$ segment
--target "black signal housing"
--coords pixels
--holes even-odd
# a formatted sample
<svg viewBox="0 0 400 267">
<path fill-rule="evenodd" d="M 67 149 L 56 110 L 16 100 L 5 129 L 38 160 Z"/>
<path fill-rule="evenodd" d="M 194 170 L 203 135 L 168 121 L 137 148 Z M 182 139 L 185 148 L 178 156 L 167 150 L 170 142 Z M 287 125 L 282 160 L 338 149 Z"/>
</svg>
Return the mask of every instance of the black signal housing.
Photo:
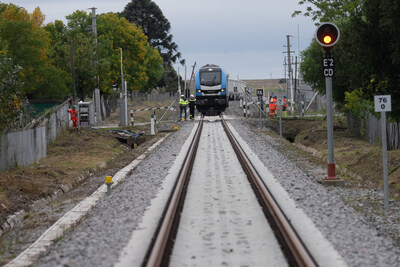
<svg viewBox="0 0 400 267">
<path fill-rule="evenodd" d="M 317 41 L 326 51 L 330 51 L 333 47 L 338 41 L 340 37 L 340 32 L 337 26 L 333 23 L 329 22 L 325 22 L 320 25 L 319 26 L 316 30 L 315 36 Z"/>
</svg>

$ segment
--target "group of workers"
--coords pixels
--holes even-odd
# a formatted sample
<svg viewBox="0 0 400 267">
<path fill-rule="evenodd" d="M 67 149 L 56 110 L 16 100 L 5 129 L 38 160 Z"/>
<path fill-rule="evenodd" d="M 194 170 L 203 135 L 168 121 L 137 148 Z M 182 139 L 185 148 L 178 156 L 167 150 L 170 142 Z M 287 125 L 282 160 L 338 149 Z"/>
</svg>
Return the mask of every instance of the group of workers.
<svg viewBox="0 0 400 267">
<path fill-rule="evenodd" d="M 269 103 L 269 116 L 277 116 L 277 97 L 274 93 L 270 96 Z M 287 117 L 287 99 L 286 95 L 283 95 L 282 109 L 282 113 L 283 117 Z"/>
<path fill-rule="evenodd" d="M 180 120 L 187 120 L 187 114 L 186 110 L 188 106 L 189 107 L 190 117 L 191 120 L 195 120 L 194 119 L 196 104 L 196 100 L 193 94 L 191 94 L 189 100 L 184 97 L 186 96 L 182 95 L 181 95 L 179 103 L 180 113 Z M 184 117 L 183 119 L 183 115 L 184 113 Z"/>
<path fill-rule="evenodd" d="M 193 94 L 191 94 L 189 100 L 186 99 L 184 95 L 181 95 L 180 102 L 179 100 L 180 116 L 180 120 L 187 120 L 187 114 L 186 110 L 188 106 L 189 107 L 190 117 L 191 120 L 194 120 L 196 104 L 196 100 Z M 70 118 L 73 123 L 73 128 L 77 127 L 77 111 L 75 105 L 73 105 L 72 108 L 67 110 L 70 114 Z"/>
<path fill-rule="evenodd" d="M 189 107 L 190 117 L 191 120 L 195 120 L 194 119 L 196 104 L 196 100 L 193 94 L 191 94 L 189 100 L 184 97 L 186 96 L 182 95 L 181 95 L 179 103 L 180 113 L 180 120 L 187 120 L 187 114 L 186 110 L 188 106 Z M 274 93 L 270 96 L 269 103 L 269 116 L 277 116 L 277 97 Z M 71 115 L 71 119 L 74 127 L 77 127 L 77 112 L 75 106 L 72 106 L 72 109 L 68 109 L 68 111 Z M 287 115 L 287 99 L 286 95 L 283 95 L 282 112 L 282 114 L 285 118 Z"/>
</svg>

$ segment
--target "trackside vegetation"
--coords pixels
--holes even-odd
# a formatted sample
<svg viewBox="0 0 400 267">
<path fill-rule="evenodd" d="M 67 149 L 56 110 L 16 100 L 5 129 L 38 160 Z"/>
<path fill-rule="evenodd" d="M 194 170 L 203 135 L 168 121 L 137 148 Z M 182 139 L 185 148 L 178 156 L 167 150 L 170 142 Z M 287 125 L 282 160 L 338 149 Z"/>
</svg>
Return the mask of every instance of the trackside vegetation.
<svg viewBox="0 0 400 267">
<path fill-rule="evenodd" d="M 400 122 L 400 30 L 400 21 L 399 17 L 400 9 L 400 2 L 389 0 L 337 0 L 333 1 L 321 0 L 303 0 L 299 1 L 299 5 L 306 6 L 306 12 L 295 11 L 292 16 L 301 15 L 308 16 L 318 24 L 325 21 L 333 22 L 339 27 L 341 34 L 339 42 L 331 52 L 335 60 L 335 76 L 333 80 L 333 97 L 337 104 L 345 105 L 346 109 L 358 114 L 363 114 L 362 110 L 373 110 L 373 95 L 391 95 L 392 103 L 392 111 L 388 114 L 392 120 Z M 325 87 L 321 64 L 324 53 L 323 49 L 314 40 L 303 53 L 304 60 L 300 67 L 305 81 L 312 85 L 318 91 L 324 93 Z"/>
<path fill-rule="evenodd" d="M 0 129 L 10 126 L 18 126 L 20 116 L 29 99 L 48 99 L 61 101 L 74 94 L 79 99 L 90 96 L 95 88 L 99 88 L 104 95 L 112 94 L 115 87 L 120 87 L 121 79 L 120 75 L 121 65 L 120 49 L 122 48 L 123 54 L 124 75 L 128 85 L 128 90 L 150 91 L 161 79 L 164 67 L 163 60 L 157 48 L 151 46 L 146 35 L 141 28 L 115 13 L 110 13 L 97 15 L 97 41 L 91 30 L 92 21 L 91 14 L 78 10 L 66 17 L 66 25 L 61 19 L 44 25 L 45 17 L 38 6 L 32 13 L 28 13 L 26 9 L 12 4 L 0 3 Z"/>
</svg>

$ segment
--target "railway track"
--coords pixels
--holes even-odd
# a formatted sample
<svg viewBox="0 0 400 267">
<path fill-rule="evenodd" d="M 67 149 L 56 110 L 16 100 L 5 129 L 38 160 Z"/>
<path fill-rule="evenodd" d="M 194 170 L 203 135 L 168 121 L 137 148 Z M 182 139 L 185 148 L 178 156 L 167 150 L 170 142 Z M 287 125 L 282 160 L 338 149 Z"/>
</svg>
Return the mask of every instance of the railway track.
<svg viewBox="0 0 400 267">
<path fill-rule="evenodd" d="M 290 266 L 313 266 L 317 265 L 288 221 L 249 159 L 232 133 L 222 115 L 220 119 L 221 125 L 217 121 L 212 123 L 204 122 L 204 118 L 200 119 L 197 129 L 167 205 L 163 213 L 163 218 L 158 227 L 146 255 L 142 266 L 168 266 L 172 262 L 171 266 L 181 263 L 182 259 L 196 260 L 201 257 L 202 253 L 196 250 L 205 250 L 207 255 L 219 250 L 225 251 L 222 258 L 228 261 L 229 257 L 236 257 L 238 262 L 245 259 L 247 255 L 258 257 L 256 253 L 263 254 L 269 254 L 268 259 L 274 259 L 275 263 L 284 263 Z M 212 175 L 206 170 L 211 168 L 205 166 L 204 155 L 198 156 L 200 162 L 203 157 L 203 163 L 197 166 L 197 174 L 192 175 L 198 179 L 193 180 L 194 187 L 188 189 L 196 156 L 204 151 L 198 151 L 204 124 L 214 125 L 207 130 L 218 134 L 218 142 L 222 141 L 220 127 L 222 127 L 231 146 L 243 171 L 247 177 L 249 185 L 255 194 L 254 199 L 245 200 L 245 196 L 237 197 L 242 193 L 247 196 L 246 189 L 232 189 L 234 184 L 247 184 L 241 180 L 234 180 L 240 171 L 235 171 L 233 166 L 222 167 L 233 173 L 227 174 L 220 170 L 212 171 Z M 247 221 L 251 224 L 269 224 L 270 229 L 274 234 L 274 238 L 264 238 L 262 233 L 255 233 L 254 228 L 248 227 L 251 232 L 247 235 L 253 235 L 253 239 L 262 239 L 254 241 L 246 238 L 246 233 L 242 233 L 240 228 L 247 228 L 242 225 L 243 216 L 236 213 L 246 213 L 246 207 L 252 210 L 258 207 L 252 203 L 257 201 L 264 217 L 265 222 L 257 216 Z M 218 170 L 227 161 L 231 161 L 224 158 L 234 153 L 218 154 L 216 158 L 222 158 L 219 162 L 217 159 L 215 165 Z M 235 203 L 240 201 L 245 202 L 245 206 L 237 209 L 225 208 L 225 202 Z M 211 237 L 217 234 L 208 228 L 219 227 L 223 234 L 216 241 Z M 271 252 L 263 251 L 264 247 L 275 247 L 279 247 L 281 251 L 271 256 Z M 218 152 L 228 149 L 222 145 L 218 148 L 204 148 L 204 140 L 202 150 Z M 192 243 L 194 247 L 188 256 L 180 254 L 179 250 L 189 248 Z M 188 228 L 195 228 L 197 232 L 202 232 L 202 238 L 197 239 L 196 233 L 190 235 Z M 216 184 L 217 190 L 213 195 L 207 194 L 214 189 L 202 183 Z M 197 191 L 205 191 L 206 195 L 191 197 L 192 193 L 197 195 Z M 198 215 L 201 211 L 201 206 L 206 206 L 205 216 Z M 217 176 L 215 180 L 206 180 L 205 176 Z M 203 139 L 217 138 L 209 133 Z M 185 204 L 186 198 L 192 198 L 192 204 Z M 230 224 L 237 224 L 236 229 L 228 229 Z M 204 200 L 209 201 L 202 205 L 194 204 Z M 218 205 L 217 212 L 209 206 Z M 222 181 L 223 176 L 234 178 L 225 179 L 227 184 Z M 231 233 L 235 231 L 236 237 L 228 237 Z M 221 257 L 216 255 L 215 259 L 221 263 Z M 266 263 L 261 256 L 258 263 Z M 184 230 L 179 230 L 180 224 L 184 224 Z M 196 228 L 200 220 L 204 225 Z M 203 243 L 204 249 L 199 248 L 199 243 Z M 236 215 L 228 217 L 227 212 Z M 204 262 L 216 263 L 209 259 Z M 188 219 L 194 214 L 196 219 Z M 268 241 L 263 239 L 274 239 L 274 241 Z M 174 245 L 178 247 L 175 252 Z M 222 222 L 227 219 L 230 222 Z M 182 238 L 185 234 L 189 236 Z M 217 221 L 222 220 L 221 224 Z M 245 245 L 241 245 L 242 241 Z"/>
</svg>

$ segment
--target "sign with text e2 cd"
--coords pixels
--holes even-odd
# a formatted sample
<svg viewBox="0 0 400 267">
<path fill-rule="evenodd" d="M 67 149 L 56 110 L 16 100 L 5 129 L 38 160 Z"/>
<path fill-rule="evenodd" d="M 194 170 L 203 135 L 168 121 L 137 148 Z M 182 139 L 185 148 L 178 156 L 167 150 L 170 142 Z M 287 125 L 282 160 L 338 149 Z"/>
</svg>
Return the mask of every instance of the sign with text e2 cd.
<svg viewBox="0 0 400 267">
<path fill-rule="evenodd" d="M 323 71 L 324 77 L 333 77 L 334 75 L 334 61 L 332 57 L 324 57 L 323 62 Z"/>
<path fill-rule="evenodd" d="M 375 97 L 374 95 L 374 100 L 375 112 L 390 112 L 391 110 L 391 96 L 389 95 L 376 95 Z"/>
</svg>

